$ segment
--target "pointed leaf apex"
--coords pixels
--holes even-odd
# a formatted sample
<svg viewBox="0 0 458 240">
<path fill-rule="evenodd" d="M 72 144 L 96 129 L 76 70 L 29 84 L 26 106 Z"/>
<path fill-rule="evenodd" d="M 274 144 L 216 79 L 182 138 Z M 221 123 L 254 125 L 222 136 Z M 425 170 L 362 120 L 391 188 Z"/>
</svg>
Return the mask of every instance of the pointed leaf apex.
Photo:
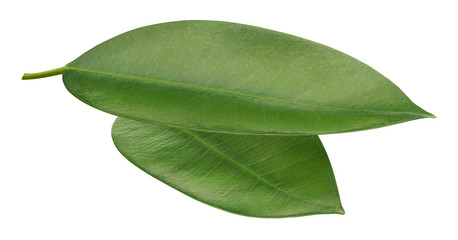
<svg viewBox="0 0 458 240">
<path fill-rule="evenodd" d="M 438 118 L 436 116 L 430 113 L 427 113 L 427 118 Z"/>
<path fill-rule="evenodd" d="M 344 215 L 345 213 L 345 211 L 341 205 L 336 211 L 336 214 Z"/>
<path fill-rule="evenodd" d="M 419 113 L 422 117 L 427 118 L 436 118 L 436 116 L 420 108 L 421 112 L 422 113 Z"/>
</svg>

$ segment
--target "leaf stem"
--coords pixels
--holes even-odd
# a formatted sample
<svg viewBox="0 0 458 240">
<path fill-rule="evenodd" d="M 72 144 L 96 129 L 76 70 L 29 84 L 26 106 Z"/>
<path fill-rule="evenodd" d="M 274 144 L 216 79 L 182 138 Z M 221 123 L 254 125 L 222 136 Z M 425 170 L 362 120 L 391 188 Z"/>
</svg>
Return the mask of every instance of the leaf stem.
<svg viewBox="0 0 458 240">
<path fill-rule="evenodd" d="M 58 68 L 42 72 L 34 73 L 25 73 L 22 78 L 22 80 L 27 80 L 43 78 L 53 76 L 62 74 L 63 72 L 64 67 L 60 67 L 62 68 Z"/>
</svg>

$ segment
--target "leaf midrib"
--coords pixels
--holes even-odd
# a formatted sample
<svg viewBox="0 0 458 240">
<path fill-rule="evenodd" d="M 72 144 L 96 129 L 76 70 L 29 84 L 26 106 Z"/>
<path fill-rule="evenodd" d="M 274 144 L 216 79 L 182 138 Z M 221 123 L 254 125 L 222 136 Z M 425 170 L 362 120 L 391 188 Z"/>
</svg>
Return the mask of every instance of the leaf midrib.
<svg viewBox="0 0 458 240">
<path fill-rule="evenodd" d="M 109 72 L 70 66 L 68 65 L 64 67 L 64 70 L 68 69 L 78 71 L 87 72 L 124 78 L 140 80 L 154 82 L 159 84 L 176 86 L 184 88 L 205 90 L 216 93 L 233 95 L 262 100 L 269 102 L 274 102 L 279 103 L 299 106 L 304 107 L 310 109 L 314 109 L 336 111 L 360 112 L 373 114 L 412 115 L 417 116 L 428 117 L 428 115 L 418 113 L 410 112 L 395 112 L 391 111 L 371 110 L 365 110 L 342 108 L 339 107 L 323 106 L 311 104 L 307 104 L 300 102 L 294 102 L 252 94 L 226 90 L 222 89 L 209 87 L 187 83 L 177 82 L 166 80 L 144 77 L 137 76 L 118 73 Z"/>
<path fill-rule="evenodd" d="M 270 182 L 266 179 L 261 176 L 262 175 L 257 174 L 248 168 L 232 158 L 209 143 L 203 139 L 186 129 L 182 129 L 182 131 L 192 137 L 203 145 L 224 158 L 230 161 L 237 166 L 241 168 L 245 171 L 249 173 L 257 178 L 266 184 L 272 187 L 278 191 L 290 197 L 292 197 L 308 203 L 328 208 L 336 209 L 339 207 L 327 205 L 317 203 L 311 200 L 305 199 L 301 197 L 286 191 L 282 189 L 276 185 Z"/>
</svg>

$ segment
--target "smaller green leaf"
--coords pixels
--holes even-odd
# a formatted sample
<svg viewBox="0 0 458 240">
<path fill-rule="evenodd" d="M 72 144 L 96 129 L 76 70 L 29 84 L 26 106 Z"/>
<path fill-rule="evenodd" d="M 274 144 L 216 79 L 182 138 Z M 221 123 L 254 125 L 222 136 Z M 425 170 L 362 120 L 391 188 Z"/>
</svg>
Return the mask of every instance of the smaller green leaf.
<svg viewBox="0 0 458 240">
<path fill-rule="evenodd" d="M 197 131 L 160 126 L 117 117 L 112 129 L 113 140 L 117 148 L 129 161 L 147 173 L 170 186 L 195 199 L 221 209 L 242 215 L 258 217 L 286 217 L 316 214 L 344 213 L 340 200 L 333 172 L 327 156 L 318 136 L 284 136 L 238 135 Z"/>
</svg>

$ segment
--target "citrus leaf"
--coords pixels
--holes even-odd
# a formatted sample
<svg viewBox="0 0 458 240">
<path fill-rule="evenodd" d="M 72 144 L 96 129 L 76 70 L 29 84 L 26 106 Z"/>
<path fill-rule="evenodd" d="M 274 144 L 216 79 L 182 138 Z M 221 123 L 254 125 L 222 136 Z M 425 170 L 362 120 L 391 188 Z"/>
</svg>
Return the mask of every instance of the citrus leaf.
<svg viewBox="0 0 458 240">
<path fill-rule="evenodd" d="M 113 140 L 119 151 L 136 166 L 161 181 L 195 199 L 224 210 L 242 215 L 260 217 L 284 217 L 316 214 L 343 213 L 333 172 L 325 151 L 318 136 L 282 136 L 240 135 L 197 131 L 160 126 L 123 118 L 117 118 L 112 129 Z"/>
</svg>

